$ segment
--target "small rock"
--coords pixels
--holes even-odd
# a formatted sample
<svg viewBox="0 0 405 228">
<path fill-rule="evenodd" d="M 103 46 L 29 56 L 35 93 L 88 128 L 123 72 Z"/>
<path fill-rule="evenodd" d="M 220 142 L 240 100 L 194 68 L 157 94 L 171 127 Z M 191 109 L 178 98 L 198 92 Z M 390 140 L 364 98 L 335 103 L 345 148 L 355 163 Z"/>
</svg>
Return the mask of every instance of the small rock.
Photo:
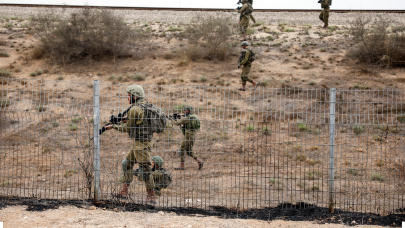
<svg viewBox="0 0 405 228">
<path fill-rule="evenodd" d="M 158 214 L 160 215 L 164 215 L 164 212 L 163 211 L 159 211 Z"/>
<path fill-rule="evenodd" d="M 351 223 L 352 225 L 356 225 L 358 223 L 356 221 L 352 221 Z"/>
<path fill-rule="evenodd" d="M 96 210 L 96 207 L 94 206 L 90 206 L 89 209 L 92 210 Z"/>
</svg>

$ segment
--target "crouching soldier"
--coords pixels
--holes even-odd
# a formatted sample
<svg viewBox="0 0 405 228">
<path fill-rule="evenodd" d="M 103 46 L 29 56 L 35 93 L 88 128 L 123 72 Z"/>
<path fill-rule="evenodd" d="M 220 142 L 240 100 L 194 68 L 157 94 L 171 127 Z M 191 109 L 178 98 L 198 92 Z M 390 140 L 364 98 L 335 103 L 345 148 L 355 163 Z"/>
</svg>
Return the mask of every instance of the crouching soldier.
<svg viewBox="0 0 405 228">
<path fill-rule="evenodd" d="M 160 196 L 161 194 L 161 190 L 168 187 L 171 184 L 172 180 L 171 173 L 166 170 L 167 169 L 162 168 L 164 161 L 160 156 L 155 156 L 153 157 L 152 158 L 152 166 L 150 178 L 154 180 L 154 186 L 155 194 Z"/>
<path fill-rule="evenodd" d="M 200 122 L 197 115 L 192 114 L 193 108 L 191 105 L 185 105 L 183 108 L 184 117 L 183 117 L 177 121 L 172 119 L 172 123 L 177 126 L 181 125 L 181 129 L 184 136 L 179 152 L 180 160 L 180 166 L 174 169 L 179 170 L 185 170 L 185 154 L 191 157 L 197 161 L 198 165 L 198 169 L 201 170 L 203 166 L 204 162 L 193 152 L 193 147 L 195 139 L 196 131 L 200 129 Z"/>
</svg>

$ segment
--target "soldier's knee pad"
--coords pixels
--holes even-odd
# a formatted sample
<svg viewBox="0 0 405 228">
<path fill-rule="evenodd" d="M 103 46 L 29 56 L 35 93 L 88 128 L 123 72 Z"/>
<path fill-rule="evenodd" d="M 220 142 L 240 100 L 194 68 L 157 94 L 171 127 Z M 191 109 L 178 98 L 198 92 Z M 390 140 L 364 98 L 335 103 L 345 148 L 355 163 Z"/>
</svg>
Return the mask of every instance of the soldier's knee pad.
<svg viewBox="0 0 405 228">
<path fill-rule="evenodd" d="M 322 22 L 324 18 L 323 17 L 319 17 L 319 18 Z"/>
<path fill-rule="evenodd" d="M 178 152 L 178 155 L 181 156 L 185 153 L 180 149 Z"/>
<path fill-rule="evenodd" d="M 127 168 L 130 161 L 125 158 L 122 162 L 121 165 L 122 165 L 122 169 L 124 172 L 124 173 L 129 169 Z"/>
</svg>

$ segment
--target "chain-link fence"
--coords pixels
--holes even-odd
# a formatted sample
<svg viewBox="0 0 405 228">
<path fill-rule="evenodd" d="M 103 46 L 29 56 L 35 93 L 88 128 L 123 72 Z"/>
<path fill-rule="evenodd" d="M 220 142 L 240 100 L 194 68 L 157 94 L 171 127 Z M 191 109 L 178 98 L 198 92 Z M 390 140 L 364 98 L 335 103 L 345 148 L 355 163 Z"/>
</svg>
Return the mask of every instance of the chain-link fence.
<svg viewBox="0 0 405 228">
<path fill-rule="evenodd" d="M 193 105 L 202 127 L 196 133 L 193 151 L 195 156 L 185 156 L 185 170 L 174 170 L 180 163 L 179 150 L 184 137 L 180 128 L 168 123 L 163 133 L 154 133 L 151 154 L 161 156 L 165 162 L 163 167 L 171 173 L 172 181 L 170 186 L 162 190 L 156 205 L 160 207 L 193 207 L 206 209 L 215 205 L 240 210 L 275 206 L 287 202 L 303 202 L 350 211 L 386 214 L 404 208 L 405 149 L 404 140 L 405 105 L 403 92 L 395 90 L 367 90 L 355 88 L 349 90 L 285 88 L 260 88 L 243 92 L 227 87 L 159 85 L 143 85 L 146 100 L 160 108 L 168 115 L 181 112 L 185 104 Z M 130 105 L 127 98 L 126 87 L 132 83 L 112 84 L 40 80 L 1 78 L 0 195 L 7 197 L 34 197 L 50 199 L 94 199 L 119 203 L 126 202 L 145 203 L 146 192 L 145 185 L 135 177 L 130 186 L 128 199 L 118 199 L 113 196 L 122 188 L 122 164 L 134 141 L 127 134 L 114 130 L 107 131 L 98 137 L 98 129 L 109 121 L 110 115 L 125 111 Z M 200 171 L 195 155 L 205 163 Z"/>
</svg>

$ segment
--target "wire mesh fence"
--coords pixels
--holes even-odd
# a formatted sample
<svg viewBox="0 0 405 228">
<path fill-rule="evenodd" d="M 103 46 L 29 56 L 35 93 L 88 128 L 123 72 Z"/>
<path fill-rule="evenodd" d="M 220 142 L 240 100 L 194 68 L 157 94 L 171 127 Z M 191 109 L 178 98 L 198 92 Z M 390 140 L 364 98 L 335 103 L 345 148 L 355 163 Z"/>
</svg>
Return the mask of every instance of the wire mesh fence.
<svg viewBox="0 0 405 228">
<path fill-rule="evenodd" d="M 181 112 L 185 104 L 191 104 L 201 123 L 201 128 L 196 133 L 193 149 L 194 156 L 185 156 L 185 170 L 174 170 L 180 163 L 179 151 L 185 138 L 180 128 L 168 121 L 163 133 L 153 135 L 151 156 L 160 156 L 165 160 L 163 167 L 171 173 L 172 182 L 157 198 L 157 207 L 191 207 L 207 209 L 217 206 L 241 210 L 276 206 L 286 202 L 307 202 L 323 207 L 330 206 L 350 211 L 386 214 L 404 208 L 405 147 L 404 140 L 405 105 L 403 92 L 394 90 L 367 90 L 355 89 L 345 90 L 307 89 L 286 87 L 282 88 L 259 88 L 255 91 L 238 92 L 235 88 L 204 86 L 144 85 L 145 100 L 160 108 L 168 115 Z M 145 183 L 134 177 L 129 189 L 129 198 L 118 199 L 113 196 L 121 190 L 123 177 L 122 163 L 135 141 L 126 133 L 110 129 L 92 141 L 94 128 L 106 124 L 112 115 L 126 110 L 129 106 L 126 89 L 129 84 L 113 84 L 1 78 L 0 195 L 7 197 L 33 197 L 49 199 L 92 199 L 96 193 L 98 199 L 118 203 L 128 202 L 145 203 L 146 192 Z M 204 162 L 203 168 L 199 171 L 196 157 Z M 99 91 L 99 105 L 95 105 L 95 90 Z M 93 141 L 100 142 L 96 148 Z M 99 149 L 99 159 L 95 154 Z"/>
</svg>

